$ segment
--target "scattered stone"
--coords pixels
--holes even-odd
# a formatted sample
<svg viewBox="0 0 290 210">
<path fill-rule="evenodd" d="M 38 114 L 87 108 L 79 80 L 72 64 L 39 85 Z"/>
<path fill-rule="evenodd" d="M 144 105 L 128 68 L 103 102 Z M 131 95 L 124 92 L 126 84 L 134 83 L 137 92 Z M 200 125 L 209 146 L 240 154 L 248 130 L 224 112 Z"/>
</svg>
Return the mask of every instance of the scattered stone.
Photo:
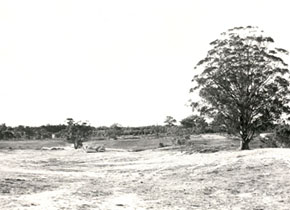
<svg viewBox="0 0 290 210">
<path fill-rule="evenodd" d="M 97 152 L 105 152 L 105 148 L 102 144 L 102 146 L 98 146 L 96 149 Z"/>
<path fill-rule="evenodd" d="M 206 149 L 202 149 L 197 152 L 201 153 L 214 153 L 220 151 L 218 149 L 214 148 L 204 148 Z"/>
<path fill-rule="evenodd" d="M 41 150 L 64 150 L 64 148 L 62 147 L 42 147 Z"/>
<path fill-rule="evenodd" d="M 98 145 L 100 146 L 85 146 L 83 147 L 85 152 L 89 153 L 104 152 L 106 151 L 105 147 L 102 145 Z"/>
<path fill-rule="evenodd" d="M 122 206 L 122 207 L 126 205 L 122 204 L 116 204 L 116 206 Z"/>
<path fill-rule="evenodd" d="M 51 150 L 64 150 L 64 148 L 60 147 L 52 147 Z"/>
</svg>

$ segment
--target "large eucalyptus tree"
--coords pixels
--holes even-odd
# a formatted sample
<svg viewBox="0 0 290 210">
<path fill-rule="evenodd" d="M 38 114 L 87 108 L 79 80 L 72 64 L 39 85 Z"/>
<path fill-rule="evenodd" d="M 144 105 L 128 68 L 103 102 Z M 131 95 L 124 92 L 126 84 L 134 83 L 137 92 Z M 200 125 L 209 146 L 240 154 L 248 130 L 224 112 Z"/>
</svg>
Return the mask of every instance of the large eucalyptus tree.
<svg viewBox="0 0 290 210">
<path fill-rule="evenodd" d="M 198 62 L 195 68 L 196 71 L 201 70 L 200 74 L 196 74 L 193 79 L 193 87 L 190 91 L 198 91 L 201 98 L 200 102 L 192 102 L 193 109 L 197 110 L 202 114 L 210 116 L 218 115 L 222 116 L 224 124 L 225 123 L 241 135 L 241 145 L 240 150 L 249 149 L 249 143 L 253 138 L 256 131 L 263 127 L 280 119 L 283 113 L 290 113 L 289 102 L 289 97 L 290 93 L 289 88 L 289 73 L 288 66 L 283 59 L 289 53 L 284 49 L 274 47 L 274 41 L 271 37 L 265 36 L 263 32 L 256 27 L 249 26 L 245 27 L 238 27 L 231 29 L 226 32 L 221 34 L 221 38 L 209 43 L 212 47 L 208 52 L 205 58 Z"/>
</svg>

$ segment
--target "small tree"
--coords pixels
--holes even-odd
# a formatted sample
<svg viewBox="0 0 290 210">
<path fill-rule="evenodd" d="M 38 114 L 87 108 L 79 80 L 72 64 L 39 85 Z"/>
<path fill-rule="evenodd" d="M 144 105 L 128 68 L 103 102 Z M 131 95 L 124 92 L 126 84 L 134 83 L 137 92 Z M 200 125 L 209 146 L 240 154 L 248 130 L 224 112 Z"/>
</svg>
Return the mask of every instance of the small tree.
<svg viewBox="0 0 290 210">
<path fill-rule="evenodd" d="M 111 125 L 108 131 L 108 137 L 112 139 L 117 140 L 118 136 L 120 136 L 122 133 L 123 128 L 122 127 L 120 124 L 116 123 L 115 123 Z"/>
<path fill-rule="evenodd" d="M 192 130 L 192 132 L 199 133 L 201 133 L 205 131 L 205 129 L 207 126 L 208 125 L 204 117 L 196 115 L 192 115 L 190 116 L 185 118 L 180 121 L 181 125 L 186 128 L 191 128 Z"/>
<path fill-rule="evenodd" d="M 0 124 L 0 140 L 4 139 L 7 140 L 12 138 L 16 138 L 15 137 L 14 131 L 12 127 L 6 126 L 5 122 L 4 124 Z"/>
<path fill-rule="evenodd" d="M 176 121 L 177 123 L 176 119 L 175 119 L 171 116 L 166 116 L 166 118 L 164 122 L 166 125 L 166 126 L 170 126 L 169 127 L 175 126 Z"/>
<path fill-rule="evenodd" d="M 77 122 L 76 122 L 71 118 L 67 118 L 67 119 L 66 138 L 68 142 L 73 143 L 75 149 L 81 148 L 82 146 L 83 141 L 87 140 L 92 133 L 93 129 L 94 128 L 88 125 L 84 121 L 83 123 Z"/>
<path fill-rule="evenodd" d="M 288 105 L 290 92 L 289 89 L 289 73 L 288 66 L 281 57 L 289 53 L 284 49 L 273 47 L 274 40 L 270 37 L 264 36 L 262 31 L 259 31 L 257 27 L 247 26 L 249 27 L 237 27 L 222 33 L 222 37 L 210 43 L 212 49 L 208 51 L 207 56 L 196 65 L 195 69 L 201 69 L 202 73 L 196 75 L 193 80 L 194 86 L 190 91 L 198 91 L 202 101 L 197 103 L 192 103 L 193 109 L 197 110 L 202 114 L 212 117 L 219 112 L 225 123 L 241 136 L 241 145 L 240 149 L 249 149 L 249 143 L 253 138 L 254 135 L 260 128 L 272 123 L 280 118 L 283 113 L 290 113 L 290 109 Z"/>
</svg>

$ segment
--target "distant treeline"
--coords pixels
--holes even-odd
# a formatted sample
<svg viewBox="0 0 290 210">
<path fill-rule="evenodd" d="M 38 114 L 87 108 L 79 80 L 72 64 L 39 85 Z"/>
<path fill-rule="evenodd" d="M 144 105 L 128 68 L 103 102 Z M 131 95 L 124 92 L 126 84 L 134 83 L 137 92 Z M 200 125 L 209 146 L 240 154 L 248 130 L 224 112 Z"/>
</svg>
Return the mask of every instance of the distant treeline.
<svg viewBox="0 0 290 210">
<path fill-rule="evenodd" d="M 0 140 L 17 139 L 38 139 L 57 138 L 61 138 L 65 135 L 66 125 L 44 125 L 37 127 L 33 127 L 20 125 L 15 127 L 7 126 L 5 125 L 7 124 L 1 124 L 0 127 Z"/>
<path fill-rule="evenodd" d="M 63 124 L 57 125 L 44 125 L 36 127 L 25 126 L 21 125 L 16 127 L 7 126 L 6 124 L 0 124 L 0 140 L 19 139 L 41 139 L 62 138 L 66 138 L 67 130 L 67 125 Z M 99 127 L 95 127 L 88 125 L 82 126 L 81 129 L 85 129 L 91 133 L 90 138 L 99 139 L 103 139 L 110 138 L 115 139 L 118 137 L 132 135 L 130 136 L 151 135 L 160 135 L 165 134 L 169 130 L 164 126 L 157 126 L 131 127 L 122 127 L 116 124 L 109 127 L 103 126 Z"/>
<path fill-rule="evenodd" d="M 179 126 L 175 125 L 171 126 L 165 125 L 157 125 L 137 127 L 123 127 L 117 124 L 107 127 L 108 126 L 95 127 L 88 125 L 82 125 L 81 129 L 85 129 L 86 131 L 90 133 L 90 139 L 100 140 L 103 139 L 116 139 L 123 136 L 154 136 L 156 137 L 172 135 L 183 135 L 197 133 L 205 133 L 224 132 L 225 130 L 222 126 L 220 127 L 209 125 L 205 123 L 201 125 L 192 125 L 187 122 L 184 124 Z M 22 125 L 14 127 L 8 126 L 5 124 L 0 124 L 0 140 L 19 139 L 39 139 L 66 138 L 68 126 L 64 124 L 56 125 L 44 125 L 36 127 L 24 126 Z"/>
</svg>

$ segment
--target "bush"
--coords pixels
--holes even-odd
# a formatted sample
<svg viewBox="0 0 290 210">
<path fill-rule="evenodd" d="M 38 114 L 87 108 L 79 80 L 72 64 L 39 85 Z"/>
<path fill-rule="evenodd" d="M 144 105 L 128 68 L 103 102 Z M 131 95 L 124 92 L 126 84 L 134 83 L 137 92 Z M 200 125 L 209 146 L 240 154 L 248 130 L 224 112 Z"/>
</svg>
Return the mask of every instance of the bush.
<svg viewBox="0 0 290 210">
<path fill-rule="evenodd" d="M 270 147 L 271 148 L 275 148 L 279 147 L 276 140 L 275 135 L 274 133 L 262 133 L 264 134 L 259 134 L 261 135 L 257 138 L 263 143 L 263 146 L 260 147 L 266 147 L 266 148 Z"/>
<path fill-rule="evenodd" d="M 286 124 L 280 124 L 282 125 L 277 125 L 273 133 L 266 133 L 260 134 L 260 141 L 266 145 L 267 147 L 276 148 L 290 148 L 290 125 Z"/>
<path fill-rule="evenodd" d="M 281 124 L 283 125 L 278 125 L 275 129 L 274 135 L 276 143 L 278 147 L 285 147 L 289 148 L 290 146 L 290 125 L 286 124 Z"/>
<path fill-rule="evenodd" d="M 182 136 L 177 136 L 172 139 L 172 144 L 176 146 L 184 146 L 189 147 L 193 146 L 193 142 L 190 139 L 190 135 L 180 135 Z"/>
</svg>

